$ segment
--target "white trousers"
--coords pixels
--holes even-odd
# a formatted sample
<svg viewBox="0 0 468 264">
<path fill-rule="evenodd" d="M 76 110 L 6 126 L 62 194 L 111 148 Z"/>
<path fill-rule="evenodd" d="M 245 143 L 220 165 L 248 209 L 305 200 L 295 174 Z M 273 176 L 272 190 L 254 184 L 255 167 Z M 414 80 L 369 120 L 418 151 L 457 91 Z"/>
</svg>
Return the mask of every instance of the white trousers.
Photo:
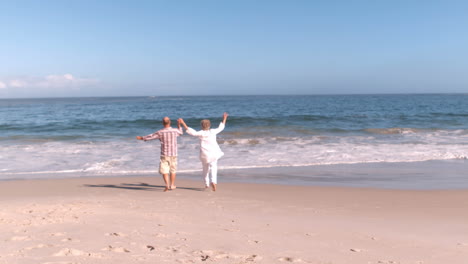
<svg viewBox="0 0 468 264">
<path fill-rule="evenodd" d="M 211 182 L 215 184 L 217 184 L 217 160 L 210 163 L 204 162 L 202 162 L 203 170 L 203 174 L 205 182 L 205 186 L 210 186 L 210 171 L 211 173 Z"/>
</svg>

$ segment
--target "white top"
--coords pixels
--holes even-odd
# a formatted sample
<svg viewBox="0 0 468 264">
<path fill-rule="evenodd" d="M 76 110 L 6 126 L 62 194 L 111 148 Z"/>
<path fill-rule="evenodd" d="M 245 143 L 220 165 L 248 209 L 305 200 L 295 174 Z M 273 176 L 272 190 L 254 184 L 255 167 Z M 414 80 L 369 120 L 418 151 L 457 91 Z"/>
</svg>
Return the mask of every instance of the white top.
<svg viewBox="0 0 468 264">
<path fill-rule="evenodd" d="M 214 129 L 196 131 L 188 126 L 187 133 L 190 135 L 198 137 L 200 140 L 200 161 L 210 163 L 217 160 L 224 155 L 219 146 L 216 139 L 217 134 L 224 130 L 225 124 L 221 122 L 218 128 Z"/>
</svg>

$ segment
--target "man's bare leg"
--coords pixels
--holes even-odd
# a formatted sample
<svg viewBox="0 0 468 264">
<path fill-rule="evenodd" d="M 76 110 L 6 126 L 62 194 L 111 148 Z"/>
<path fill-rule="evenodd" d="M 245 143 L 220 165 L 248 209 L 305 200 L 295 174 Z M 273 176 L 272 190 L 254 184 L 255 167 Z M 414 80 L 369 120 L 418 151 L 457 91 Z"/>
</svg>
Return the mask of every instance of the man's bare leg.
<svg viewBox="0 0 468 264">
<path fill-rule="evenodd" d="M 175 184 L 176 174 L 177 173 L 171 173 L 170 176 L 171 180 L 171 184 L 170 189 L 172 190 L 177 188 Z"/>
<path fill-rule="evenodd" d="M 164 192 L 168 191 L 169 190 L 170 190 L 169 180 L 169 176 L 168 174 L 164 174 L 162 175 L 166 186 Z"/>
</svg>

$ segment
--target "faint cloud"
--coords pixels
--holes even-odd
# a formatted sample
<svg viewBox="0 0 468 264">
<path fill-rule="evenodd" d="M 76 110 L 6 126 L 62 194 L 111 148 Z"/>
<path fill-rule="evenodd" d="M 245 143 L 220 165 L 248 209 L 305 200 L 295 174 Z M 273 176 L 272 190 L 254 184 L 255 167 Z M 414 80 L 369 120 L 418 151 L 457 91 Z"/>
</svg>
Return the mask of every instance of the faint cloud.
<svg viewBox="0 0 468 264">
<path fill-rule="evenodd" d="M 19 88 L 27 86 L 27 82 L 26 82 L 22 80 L 14 79 L 16 80 L 13 80 L 9 81 L 9 85 L 8 86 L 10 87 Z"/>
<path fill-rule="evenodd" d="M 40 87 L 52 88 L 69 87 L 77 87 L 90 85 L 98 83 L 98 80 L 94 79 L 86 78 L 79 78 L 75 77 L 71 74 L 65 74 L 63 75 L 49 75 L 45 77 L 45 79 L 38 83 L 39 88 Z"/>
<path fill-rule="evenodd" d="M 72 88 L 78 88 L 99 83 L 99 80 L 90 78 L 82 78 L 76 77 L 71 74 L 67 73 L 62 75 L 48 75 L 44 77 L 27 77 L 17 78 L 6 80 L 0 80 L 0 89 L 15 88 Z"/>
</svg>

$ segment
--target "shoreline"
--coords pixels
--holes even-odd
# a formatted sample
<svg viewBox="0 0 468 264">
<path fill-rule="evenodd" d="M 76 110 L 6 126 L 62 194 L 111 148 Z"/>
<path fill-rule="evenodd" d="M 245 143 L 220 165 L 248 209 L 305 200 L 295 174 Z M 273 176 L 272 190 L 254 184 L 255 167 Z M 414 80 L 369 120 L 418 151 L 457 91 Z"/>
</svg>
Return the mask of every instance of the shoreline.
<svg viewBox="0 0 468 264">
<path fill-rule="evenodd" d="M 248 183 L 302 186 L 356 187 L 363 188 L 408 190 L 453 190 L 468 189 L 468 179 L 465 175 L 468 170 L 468 160 L 432 160 L 430 161 L 408 162 L 397 162 L 393 163 L 385 162 L 346 164 L 334 164 L 307 166 L 280 166 L 268 168 L 253 168 L 231 169 L 219 168 L 219 183 Z M 103 174 L 83 173 L 54 173 L 43 172 L 36 174 L 26 172 L 17 174 L 8 178 L 0 178 L 0 182 L 7 181 L 17 181 L 57 179 L 94 178 L 147 177 L 161 178 L 160 174 L 156 171 L 143 173 L 139 172 L 127 173 L 129 172 Z M 178 179 L 199 181 L 201 177 L 201 171 L 182 171 L 178 172 Z M 9 174 L 2 173 L 4 177 Z"/>
<path fill-rule="evenodd" d="M 202 181 L 178 179 L 176 191 L 163 192 L 164 187 L 159 177 L 107 177 L 103 178 L 86 178 L 10 181 L 0 181 L 0 235 L 3 245 L 0 249 L 0 264 L 15 263 L 188 263 L 344 263 L 350 264 L 407 263 L 416 264 L 465 263 L 468 258 L 468 190 L 397 190 L 348 187 L 302 186 L 247 183 L 220 183 L 216 192 L 204 190 Z"/>
</svg>

